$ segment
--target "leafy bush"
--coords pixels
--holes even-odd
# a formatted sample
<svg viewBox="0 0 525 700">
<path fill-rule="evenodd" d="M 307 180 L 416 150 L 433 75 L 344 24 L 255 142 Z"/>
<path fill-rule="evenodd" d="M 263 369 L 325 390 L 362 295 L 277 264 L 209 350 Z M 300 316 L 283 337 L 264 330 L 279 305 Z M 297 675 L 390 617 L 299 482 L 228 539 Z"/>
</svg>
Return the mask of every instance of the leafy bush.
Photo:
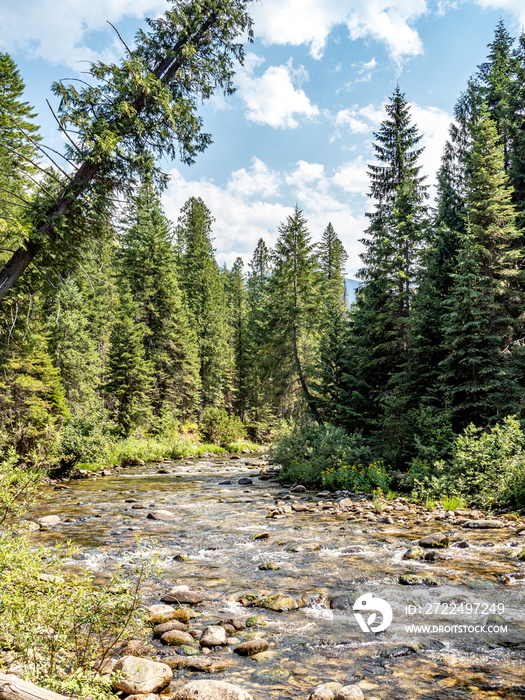
<svg viewBox="0 0 525 700">
<path fill-rule="evenodd" d="M 64 573 L 60 566 L 59 554 L 40 548 L 35 550 L 27 539 L 6 531 L 0 531 L 0 646 L 10 649 L 22 671 L 21 675 L 26 679 L 58 692 L 73 692 L 76 697 L 109 698 L 112 694 L 107 684 L 97 673 L 118 644 L 137 635 L 143 627 L 139 612 L 139 599 L 138 590 L 143 574 L 131 585 L 115 576 L 107 587 L 98 587 L 87 573 L 71 575 Z"/>
<path fill-rule="evenodd" d="M 368 463 L 372 461 L 372 455 L 368 444 L 359 432 L 348 435 L 343 428 L 330 424 L 306 426 L 281 437 L 272 448 L 270 454 L 275 461 L 282 465 L 281 480 L 319 486 L 323 485 L 323 472 L 330 470 L 337 470 L 345 465 L 361 463 Z"/>
<path fill-rule="evenodd" d="M 208 407 L 204 410 L 200 426 L 200 431 L 202 438 L 217 445 L 225 447 L 230 443 L 236 442 L 246 438 L 246 429 L 241 419 L 237 416 L 228 414 L 224 408 Z"/>
<path fill-rule="evenodd" d="M 34 503 L 44 474 L 37 467 L 23 468 L 18 464 L 19 458 L 14 448 L 10 447 L 0 459 L 0 526 L 5 522 L 6 518 L 22 514 L 28 507 Z"/>
<path fill-rule="evenodd" d="M 471 504 L 483 507 L 490 507 L 496 504 L 521 504 L 525 502 L 525 457 L 523 453 L 524 437 L 517 419 L 513 417 L 506 417 L 503 421 L 486 430 L 470 425 L 455 440 L 450 461 L 438 460 L 432 464 L 418 460 L 413 463 L 405 481 L 408 485 L 412 485 L 414 496 L 421 499 L 460 496 Z"/>
<path fill-rule="evenodd" d="M 92 406 L 88 410 L 76 412 L 72 415 L 63 429 L 60 448 L 62 465 L 73 466 L 79 462 L 86 462 L 98 464 L 107 463 L 109 447 L 112 435 L 111 433 L 112 425 L 108 422 L 106 413 L 101 406 Z"/>
<path fill-rule="evenodd" d="M 322 482 L 324 486 L 333 490 L 342 489 L 356 492 L 361 491 L 369 493 L 378 491 L 377 497 L 382 498 L 384 493 L 387 492 L 390 484 L 390 477 L 382 459 L 364 466 L 361 464 L 349 466 L 345 465 L 335 468 L 330 468 L 322 473 Z"/>
</svg>

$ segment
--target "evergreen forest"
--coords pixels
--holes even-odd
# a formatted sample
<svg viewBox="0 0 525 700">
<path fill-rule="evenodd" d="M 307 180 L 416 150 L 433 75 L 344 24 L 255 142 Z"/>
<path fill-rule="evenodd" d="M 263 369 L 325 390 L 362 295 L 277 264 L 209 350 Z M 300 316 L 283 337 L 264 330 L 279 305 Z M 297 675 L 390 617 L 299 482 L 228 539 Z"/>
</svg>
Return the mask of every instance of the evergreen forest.
<svg viewBox="0 0 525 700">
<path fill-rule="evenodd" d="M 486 56 L 459 97 L 437 178 L 436 200 L 421 172 L 421 127 L 412 120 L 409 97 L 398 85 L 386 101 L 386 115 L 374 137 L 375 161 L 368 166 L 370 206 L 356 300 L 348 301 L 345 284 L 346 254 L 338 233 L 328 220 L 324 231 L 313 231 L 299 206 L 280 224 L 273 249 L 261 238 L 247 266 L 239 257 L 229 270 L 215 261 L 213 213 L 200 197 L 189 197 L 175 222 L 166 219 L 161 199 L 166 180 L 156 161 L 165 154 L 189 163 L 211 142 L 196 112 L 197 97 L 207 99 L 218 88 L 232 92 L 233 62 L 243 58 L 236 36 L 252 29 L 244 1 L 230 2 L 213 31 L 171 13 L 181 44 L 192 41 L 195 50 L 167 58 L 168 27 L 155 19 L 119 65 L 93 64 L 90 86 L 53 85 L 60 106 L 56 116 L 67 148 L 61 156 L 45 146 L 24 92 L 24 80 L 9 54 L 0 54 L 0 445 L 6 463 L 66 470 L 181 456 L 201 451 L 242 450 L 270 444 L 287 480 L 336 489 L 406 491 L 421 499 L 457 494 L 473 503 L 525 505 L 524 409 L 525 367 L 525 34 L 515 40 L 500 21 Z"/>
</svg>

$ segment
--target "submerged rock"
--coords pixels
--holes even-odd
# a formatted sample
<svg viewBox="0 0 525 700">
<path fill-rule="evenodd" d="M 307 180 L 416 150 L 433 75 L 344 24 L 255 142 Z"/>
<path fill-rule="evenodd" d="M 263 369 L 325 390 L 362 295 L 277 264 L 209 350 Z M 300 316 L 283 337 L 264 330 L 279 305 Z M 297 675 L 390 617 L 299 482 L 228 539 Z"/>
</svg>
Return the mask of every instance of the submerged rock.
<svg viewBox="0 0 525 700">
<path fill-rule="evenodd" d="M 502 528 L 506 525 L 502 521 L 496 520 L 482 519 L 477 520 L 470 520 L 465 522 L 462 526 L 463 528 L 478 529 L 493 529 Z"/>
<path fill-rule="evenodd" d="M 449 537 L 442 533 L 435 533 L 427 536 L 419 540 L 418 545 L 424 548 L 445 548 L 449 546 Z"/>
<path fill-rule="evenodd" d="M 364 700 L 364 695 L 360 687 L 356 685 L 348 685 L 340 689 L 335 695 L 334 700 Z"/>
<path fill-rule="evenodd" d="M 435 586 L 439 585 L 437 581 L 431 577 L 427 577 L 415 575 L 401 575 L 399 578 L 399 583 L 402 585 L 406 585 L 411 586 L 416 585 Z"/>
<path fill-rule="evenodd" d="M 172 696 L 171 700 L 253 700 L 253 696 L 248 693 L 238 686 L 221 681 L 203 680 L 197 680 L 187 684 L 177 691 Z"/>
<path fill-rule="evenodd" d="M 119 660 L 114 667 L 114 672 L 120 672 L 113 685 L 113 689 L 117 691 L 122 691 L 128 694 L 143 694 L 156 693 L 162 690 L 168 686 L 172 679 L 172 670 L 168 665 L 141 658 L 128 655 Z"/>
<path fill-rule="evenodd" d="M 240 655 L 245 656 L 251 656 L 268 650 L 269 646 L 268 642 L 264 639 L 256 638 L 242 643 L 234 648 L 234 652 Z"/>
<path fill-rule="evenodd" d="M 202 603 L 204 600 L 204 595 L 195 591 L 190 590 L 186 587 L 176 587 L 171 589 L 168 593 L 161 597 L 161 601 L 166 603 L 189 604 L 194 605 Z"/>
<path fill-rule="evenodd" d="M 255 601 L 252 605 L 256 605 L 273 611 L 282 612 L 297 609 L 299 606 L 296 600 L 290 596 L 281 593 L 277 593 Z"/>
</svg>

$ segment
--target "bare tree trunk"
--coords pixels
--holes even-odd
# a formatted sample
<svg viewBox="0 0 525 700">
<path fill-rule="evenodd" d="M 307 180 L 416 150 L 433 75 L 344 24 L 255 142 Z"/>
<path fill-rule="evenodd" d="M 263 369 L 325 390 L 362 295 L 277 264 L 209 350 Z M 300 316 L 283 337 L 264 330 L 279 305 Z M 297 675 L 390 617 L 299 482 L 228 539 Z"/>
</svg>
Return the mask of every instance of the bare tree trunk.
<svg viewBox="0 0 525 700">
<path fill-rule="evenodd" d="M 0 673 L 0 700 L 71 700 L 70 698 L 39 687 L 32 683 L 20 680 L 17 676 Z"/>
</svg>

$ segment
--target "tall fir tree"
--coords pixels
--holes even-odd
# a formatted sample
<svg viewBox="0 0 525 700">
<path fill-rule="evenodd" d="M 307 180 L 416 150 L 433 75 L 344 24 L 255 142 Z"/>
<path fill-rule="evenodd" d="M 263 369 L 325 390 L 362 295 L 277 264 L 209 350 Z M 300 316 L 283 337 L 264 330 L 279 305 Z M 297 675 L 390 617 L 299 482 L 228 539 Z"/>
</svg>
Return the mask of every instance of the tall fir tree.
<svg viewBox="0 0 525 700">
<path fill-rule="evenodd" d="M 198 342 L 201 390 L 201 408 L 221 405 L 230 389 L 232 370 L 231 355 L 229 349 L 228 315 L 223 280 L 214 255 L 212 232 L 213 219 L 210 211 L 201 198 L 191 197 L 182 208 L 176 231 L 179 254 L 179 267 L 181 284 L 189 312 L 190 323 L 195 330 Z"/>
<path fill-rule="evenodd" d="M 279 228 L 279 235 L 273 253 L 273 269 L 268 288 L 269 304 L 270 355 L 272 359 L 274 383 L 281 404 L 286 412 L 293 413 L 300 405 L 301 397 L 297 395 L 297 388 L 315 412 L 309 385 L 311 370 L 315 358 L 321 301 L 319 286 L 320 278 L 315 252 L 307 226 L 307 222 L 301 210 L 296 206 L 293 212 Z"/>
<path fill-rule="evenodd" d="M 341 241 L 337 235 L 331 222 L 329 222 L 322 236 L 321 242 L 317 246 L 317 251 L 321 276 L 321 285 L 327 300 L 339 302 L 339 301 L 346 302 L 346 264 L 348 256 Z"/>
<path fill-rule="evenodd" d="M 232 403 L 235 411 L 243 421 L 246 416 L 248 405 L 248 385 L 249 381 L 248 364 L 248 340 L 247 317 L 248 313 L 246 284 L 243 272 L 243 263 L 242 258 L 238 257 L 227 275 L 227 289 L 228 307 L 230 311 L 231 339 L 231 344 L 233 356 L 233 398 Z"/>
<path fill-rule="evenodd" d="M 173 421 L 177 417 L 188 418 L 197 411 L 199 403 L 200 379 L 199 375 L 197 339 L 188 319 L 177 277 L 177 262 L 169 224 L 163 212 L 158 198 L 151 184 L 143 183 L 128 213 L 129 226 L 125 229 L 118 255 L 119 276 L 128 284 L 134 300 L 140 312 L 140 317 L 145 329 L 144 340 L 145 358 L 152 366 L 151 403 L 155 417 Z"/>
<path fill-rule="evenodd" d="M 153 379 L 152 365 L 145 357 L 144 343 L 147 330 L 142 320 L 142 311 L 139 306 L 133 299 L 131 293 L 124 285 L 121 291 L 119 306 L 116 319 L 112 329 L 107 371 L 107 380 L 104 388 L 109 398 L 109 409 L 122 434 L 127 436 L 138 428 L 149 428 L 152 416 L 150 396 Z"/>
<path fill-rule="evenodd" d="M 269 280 L 271 272 L 271 252 L 262 238 L 258 242 L 249 265 L 249 270 L 246 283 L 248 312 L 247 317 L 247 373 L 249 377 L 247 400 L 251 419 L 257 435 L 270 418 L 271 407 L 272 402 L 270 396 L 271 368 L 268 363 L 269 333 Z"/>
<path fill-rule="evenodd" d="M 426 234 L 426 206 L 427 190 L 418 160 L 423 150 L 418 147 L 421 137 L 416 126 L 411 121 L 409 104 L 398 85 L 386 107 L 387 116 L 375 136 L 374 150 L 379 163 L 369 165 L 370 195 L 375 201 L 375 210 L 369 214 L 368 238 L 364 240 L 365 251 L 362 257 L 364 266 L 358 274 L 364 283 L 359 293 L 352 313 L 356 352 L 360 359 L 358 365 L 360 393 L 367 387 L 368 397 L 362 404 L 368 406 L 369 418 L 376 422 L 380 405 L 392 390 L 397 378 L 406 368 L 409 359 L 410 337 L 410 315 L 421 254 Z"/>
</svg>

